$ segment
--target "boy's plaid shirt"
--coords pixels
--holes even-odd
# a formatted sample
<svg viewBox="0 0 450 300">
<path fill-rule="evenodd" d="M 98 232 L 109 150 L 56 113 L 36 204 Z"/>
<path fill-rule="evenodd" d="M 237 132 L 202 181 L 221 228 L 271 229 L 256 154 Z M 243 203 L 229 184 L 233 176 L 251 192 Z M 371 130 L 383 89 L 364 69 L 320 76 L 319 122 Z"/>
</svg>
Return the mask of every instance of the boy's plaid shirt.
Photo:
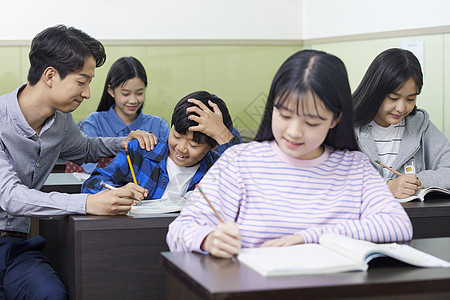
<svg viewBox="0 0 450 300">
<path fill-rule="evenodd" d="M 161 198 L 167 186 L 169 179 L 166 164 L 169 150 L 167 140 L 159 142 L 151 152 L 140 148 L 137 140 L 133 140 L 128 143 L 128 150 L 138 184 L 148 190 L 150 194 L 144 199 L 157 199 Z M 127 159 L 125 150 L 123 150 L 103 169 L 97 168 L 87 180 L 82 184 L 82 193 L 93 194 L 105 189 L 99 185 L 101 181 L 117 187 L 121 187 L 133 181 Z M 240 144 L 240 138 L 235 135 L 227 144 L 218 145 L 215 151 L 209 151 L 200 162 L 200 167 L 194 175 L 190 183 L 187 191 L 191 191 L 225 150 L 235 144 Z"/>
</svg>

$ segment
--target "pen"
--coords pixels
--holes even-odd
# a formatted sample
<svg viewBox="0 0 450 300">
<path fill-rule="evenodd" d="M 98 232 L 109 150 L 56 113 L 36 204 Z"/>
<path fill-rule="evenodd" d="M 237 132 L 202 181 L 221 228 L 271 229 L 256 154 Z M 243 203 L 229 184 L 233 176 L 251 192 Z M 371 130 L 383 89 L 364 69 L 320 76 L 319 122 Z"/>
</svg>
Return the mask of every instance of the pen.
<svg viewBox="0 0 450 300">
<path fill-rule="evenodd" d="M 402 174 L 401 173 L 386 165 L 382 163 L 378 160 L 375 160 L 375 162 L 379 164 L 383 167 L 386 168 L 391 171 L 400 176 L 404 175 Z"/>
<path fill-rule="evenodd" d="M 380 162 L 379 160 L 375 160 L 375 162 L 388 169 L 396 174 L 400 176 L 404 175 L 402 174 L 390 167 L 389 167 L 386 165 Z M 420 185 L 417 187 L 420 189 L 423 187 Z M 417 175 L 416 178 L 418 181 Z"/>
<path fill-rule="evenodd" d="M 125 149 L 126 154 L 128 163 L 131 171 L 133 182 L 137 185 L 138 185 L 135 175 L 132 165 L 131 160 L 129 156 L 128 149 Z"/>
<path fill-rule="evenodd" d="M 219 221 L 223 223 L 224 221 L 215 209 L 214 207 L 203 192 L 199 185 L 197 184 L 196 186 L 199 190 L 204 198 L 207 202 L 208 204 L 211 208 L 216 216 L 219 220 Z"/>
<path fill-rule="evenodd" d="M 100 186 L 101 186 L 110 190 L 117 190 L 119 189 L 115 187 L 103 182 L 100 182 Z M 138 205 L 142 204 L 142 201 L 139 199 L 135 197 L 133 197 L 134 200 L 140 202 L 136 205 Z"/>
</svg>

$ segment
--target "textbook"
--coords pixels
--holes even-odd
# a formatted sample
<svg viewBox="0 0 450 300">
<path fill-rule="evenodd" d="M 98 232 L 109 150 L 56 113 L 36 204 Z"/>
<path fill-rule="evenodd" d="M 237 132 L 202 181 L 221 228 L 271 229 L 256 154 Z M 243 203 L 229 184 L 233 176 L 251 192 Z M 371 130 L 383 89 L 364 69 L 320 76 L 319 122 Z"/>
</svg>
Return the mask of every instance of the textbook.
<svg viewBox="0 0 450 300">
<path fill-rule="evenodd" d="M 161 213 L 180 212 L 183 207 L 182 199 L 178 200 L 164 199 L 155 199 L 151 200 L 143 200 L 141 205 L 132 206 L 128 214 L 134 215 L 139 214 L 157 214 Z"/>
<path fill-rule="evenodd" d="M 248 266 L 266 277 L 279 276 L 336 273 L 350 271 L 366 271 L 368 268 L 368 262 L 377 257 L 390 257 L 409 264 L 420 267 L 450 267 L 450 263 L 409 246 L 395 243 L 379 244 L 361 240 L 357 240 L 341 235 L 330 233 L 326 233 L 321 236 L 319 240 L 319 244 L 304 244 L 282 247 L 252 248 L 246 248 L 241 250 L 237 257 L 240 262 Z"/>
<path fill-rule="evenodd" d="M 128 214 L 132 215 L 147 214 L 155 214 L 166 213 L 177 212 L 181 211 L 183 207 L 192 203 L 191 195 L 192 191 L 187 193 L 184 197 L 175 194 L 163 195 L 162 199 L 143 200 L 141 205 L 132 206 Z"/>
<path fill-rule="evenodd" d="M 430 193 L 433 193 L 446 195 L 450 195 L 450 190 L 443 188 L 437 187 L 431 186 L 433 187 L 421 188 L 423 189 L 418 189 L 415 195 L 406 198 L 400 199 L 396 199 L 401 203 L 403 203 L 418 199 L 418 200 L 423 201 L 425 200 L 425 196 Z"/>
</svg>

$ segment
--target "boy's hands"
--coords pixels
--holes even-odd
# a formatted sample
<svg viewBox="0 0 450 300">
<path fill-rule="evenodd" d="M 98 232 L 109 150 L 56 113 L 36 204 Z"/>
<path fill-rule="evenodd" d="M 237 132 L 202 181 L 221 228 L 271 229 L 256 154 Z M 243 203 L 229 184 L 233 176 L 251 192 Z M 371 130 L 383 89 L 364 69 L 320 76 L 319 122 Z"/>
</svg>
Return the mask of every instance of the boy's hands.
<svg viewBox="0 0 450 300">
<path fill-rule="evenodd" d="M 299 244 L 304 244 L 305 242 L 304 238 L 302 235 L 298 234 L 294 234 L 290 235 L 287 235 L 280 238 L 270 240 L 263 243 L 260 247 L 278 247 L 289 246 Z"/>
<path fill-rule="evenodd" d="M 238 253 L 241 247 L 241 238 L 240 231 L 238 227 L 234 222 L 228 221 L 229 222 L 219 223 L 215 230 L 206 237 L 203 241 L 201 247 L 202 250 L 208 252 L 212 255 L 216 257 L 226 258 L 230 258 Z"/>
<path fill-rule="evenodd" d="M 126 150 L 128 142 L 132 140 L 133 139 L 137 139 L 141 148 L 146 150 L 149 151 L 153 150 L 155 146 L 158 142 L 157 137 L 153 134 L 152 133 L 141 130 L 137 130 L 135 131 L 131 131 L 129 135 L 121 142 L 121 147 Z"/>
<path fill-rule="evenodd" d="M 122 187 L 123 188 L 133 193 L 134 194 L 134 198 L 136 198 L 140 200 L 143 200 L 148 194 L 148 190 L 140 186 L 135 184 L 132 182 L 129 183 Z"/>
<path fill-rule="evenodd" d="M 406 174 L 393 179 L 388 181 L 387 184 L 391 192 L 395 197 L 400 199 L 408 197 L 414 195 L 415 193 L 422 184 L 415 174 Z"/>
<path fill-rule="evenodd" d="M 126 189 L 120 188 L 116 190 L 105 190 L 100 192 L 96 194 L 91 194 L 87 196 L 86 203 L 86 213 L 94 215 L 125 215 L 131 208 L 135 201 L 133 200 L 134 194 Z"/>
<path fill-rule="evenodd" d="M 198 100 L 194 99 L 190 99 L 187 101 L 196 105 L 186 109 L 187 113 L 194 113 L 198 115 L 189 115 L 188 119 L 192 120 L 198 123 L 198 125 L 189 127 L 189 131 L 198 131 L 203 133 L 207 135 L 216 140 L 219 145 L 225 144 L 230 141 L 234 137 L 224 124 L 222 114 L 220 110 L 216 104 L 209 100 L 207 101 L 214 111 L 212 111 L 202 102 Z"/>
</svg>

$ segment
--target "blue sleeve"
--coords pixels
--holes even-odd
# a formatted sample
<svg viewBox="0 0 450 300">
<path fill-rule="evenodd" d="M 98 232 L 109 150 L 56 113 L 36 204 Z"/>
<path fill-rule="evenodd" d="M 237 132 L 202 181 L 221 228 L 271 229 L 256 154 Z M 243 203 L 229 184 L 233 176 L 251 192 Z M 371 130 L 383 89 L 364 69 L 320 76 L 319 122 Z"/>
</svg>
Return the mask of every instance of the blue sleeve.
<svg viewBox="0 0 450 300">
<path fill-rule="evenodd" d="M 83 184 L 81 189 L 82 193 L 94 194 L 104 189 L 100 184 L 102 182 L 115 186 L 121 187 L 132 181 L 130 175 L 130 170 L 127 159 L 125 150 L 121 150 L 117 155 L 104 169 L 96 168 L 92 174 Z M 138 144 L 138 140 L 133 140 L 128 143 L 128 151 L 135 151 Z"/>
<path fill-rule="evenodd" d="M 241 136 L 237 129 L 233 127 L 233 130 L 231 132 L 233 136 L 237 136 L 241 144 L 242 142 L 243 141 Z"/>
<path fill-rule="evenodd" d="M 100 137 L 102 136 L 99 131 L 99 126 L 95 124 L 97 123 L 96 113 L 91 113 L 83 122 L 82 130 L 87 136 L 92 137 Z M 97 163 L 85 163 L 81 165 L 81 166 L 86 173 L 92 173 L 97 166 Z"/>
<path fill-rule="evenodd" d="M 160 136 L 158 137 L 158 141 L 163 140 L 169 139 L 168 138 L 170 133 L 170 129 L 167 122 L 163 119 L 161 119 Z"/>
<path fill-rule="evenodd" d="M 83 131 L 87 136 L 92 137 L 98 137 L 102 136 L 99 131 L 99 127 L 97 123 L 97 119 L 95 116 L 96 113 L 92 113 L 84 120 L 83 125 Z"/>
<path fill-rule="evenodd" d="M 214 152 L 218 153 L 219 155 L 223 154 L 224 151 L 230 147 L 234 145 L 242 143 L 242 139 L 238 131 L 234 128 L 233 129 L 231 133 L 233 134 L 233 138 L 227 143 L 220 145 L 218 145 Z"/>
</svg>

